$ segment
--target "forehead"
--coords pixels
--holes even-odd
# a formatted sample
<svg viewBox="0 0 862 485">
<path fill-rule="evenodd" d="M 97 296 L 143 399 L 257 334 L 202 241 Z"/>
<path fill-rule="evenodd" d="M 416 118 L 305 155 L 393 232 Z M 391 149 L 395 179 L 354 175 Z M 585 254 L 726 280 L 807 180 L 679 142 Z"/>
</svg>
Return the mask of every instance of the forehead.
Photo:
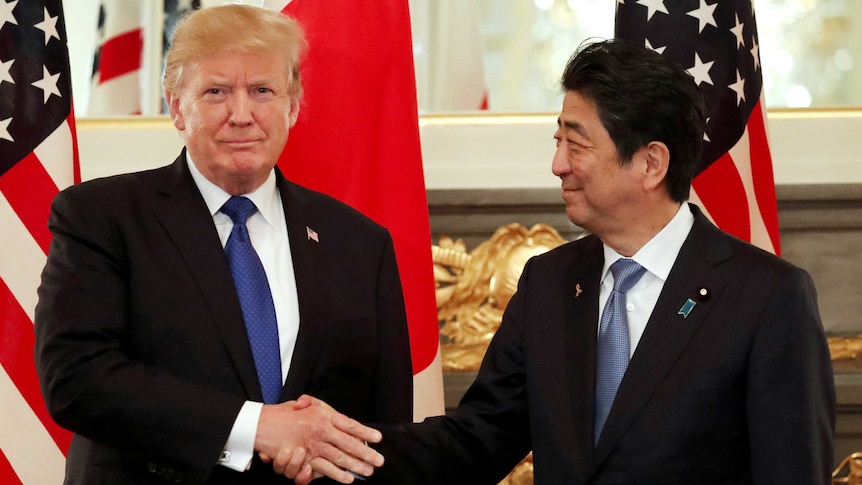
<svg viewBox="0 0 862 485">
<path fill-rule="evenodd" d="M 598 110 L 594 102 L 575 91 L 567 91 L 563 99 L 561 112 L 558 119 L 558 125 L 561 130 L 577 133 L 589 139 L 594 140 L 608 136 L 599 116 Z"/>
<path fill-rule="evenodd" d="M 286 60 L 282 57 L 263 54 L 237 51 L 224 51 L 197 59 L 189 63 L 189 71 L 196 74 L 198 79 L 208 80 L 213 79 L 258 79 L 279 82 L 287 82 L 289 78 L 289 71 Z"/>
</svg>

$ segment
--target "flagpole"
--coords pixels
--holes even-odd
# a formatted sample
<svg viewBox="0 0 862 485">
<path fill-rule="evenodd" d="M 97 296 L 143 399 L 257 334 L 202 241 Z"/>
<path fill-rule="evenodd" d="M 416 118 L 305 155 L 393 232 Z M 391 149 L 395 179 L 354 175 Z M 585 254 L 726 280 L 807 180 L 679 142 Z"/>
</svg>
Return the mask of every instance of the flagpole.
<svg viewBox="0 0 862 485">
<path fill-rule="evenodd" d="M 163 39 L 162 31 L 165 22 L 164 9 L 164 0 L 146 0 L 142 6 L 144 22 L 144 43 L 142 61 L 142 70 L 145 74 L 141 76 L 142 110 L 141 114 L 145 116 L 156 116 L 161 114 L 162 102 L 161 88 Z"/>
</svg>

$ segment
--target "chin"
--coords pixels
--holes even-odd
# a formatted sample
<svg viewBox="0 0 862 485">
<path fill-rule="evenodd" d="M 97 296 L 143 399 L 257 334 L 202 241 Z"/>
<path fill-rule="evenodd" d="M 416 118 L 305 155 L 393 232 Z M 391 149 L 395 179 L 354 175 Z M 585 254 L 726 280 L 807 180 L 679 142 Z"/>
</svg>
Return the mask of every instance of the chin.
<svg viewBox="0 0 862 485">
<path fill-rule="evenodd" d="M 250 170 L 252 171 L 266 165 L 265 158 L 262 154 L 250 152 L 236 152 L 231 154 L 227 157 L 228 163 L 233 169 L 243 171 Z"/>
<path fill-rule="evenodd" d="M 588 219 L 582 211 L 580 211 L 576 208 L 571 207 L 567 207 L 566 214 L 568 219 L 574 224 L 582 229 L 589 230 L 587 226 L 589 225 Z"/>
</svg>

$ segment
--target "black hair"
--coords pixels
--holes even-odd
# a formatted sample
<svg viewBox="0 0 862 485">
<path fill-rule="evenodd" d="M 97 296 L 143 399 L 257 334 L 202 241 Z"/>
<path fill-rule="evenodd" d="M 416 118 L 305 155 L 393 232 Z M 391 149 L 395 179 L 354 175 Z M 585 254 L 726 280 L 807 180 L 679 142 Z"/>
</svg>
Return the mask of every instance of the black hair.
<svg viewBox="0 0 862 485">
<path fill-rule="evenodd" d="M 702 95 L 693 79 L 685 69 L 648 48 L 621 40 L 603 40 L 582 44 L 569 60 L 561 79 L 562 88 L 566 91 L 573 91 L 595 103 L 601 121 L 616 146 L 621 166 L 630 163 L 635 152 L 652 141 L 660 141 L 668 147 L 670 158 L 666 180 L 666 187 L 672 199 L 680 203 L 688 200 L 692 177 L 701 152 L 706 110 Z"/>
</svg>

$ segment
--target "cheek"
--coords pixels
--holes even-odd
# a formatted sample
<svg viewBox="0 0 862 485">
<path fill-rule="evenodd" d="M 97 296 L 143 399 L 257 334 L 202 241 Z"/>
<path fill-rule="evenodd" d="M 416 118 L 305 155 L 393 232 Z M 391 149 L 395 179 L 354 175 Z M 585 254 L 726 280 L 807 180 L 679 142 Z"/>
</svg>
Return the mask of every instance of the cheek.
<svg viewBox="0 0 862 485">
<path fill-rule="evenodd" d="M 584 159 L 580 157 L 572 157 L 569 162 L 572 169 L 573 174 L 579 179 L 583 181 L 591 179 L 591 172 L 589 168 L 589 163 Z"/>
<path fill-rule="evenodd" d="M 227 126 L 227 116 L 221 108 L 200 108 L 195 110 L 186 116 L 186 124 L 198 133 L 208 133 L 212 134 L 216 132 L 223 126 Z"/>
</svg>

